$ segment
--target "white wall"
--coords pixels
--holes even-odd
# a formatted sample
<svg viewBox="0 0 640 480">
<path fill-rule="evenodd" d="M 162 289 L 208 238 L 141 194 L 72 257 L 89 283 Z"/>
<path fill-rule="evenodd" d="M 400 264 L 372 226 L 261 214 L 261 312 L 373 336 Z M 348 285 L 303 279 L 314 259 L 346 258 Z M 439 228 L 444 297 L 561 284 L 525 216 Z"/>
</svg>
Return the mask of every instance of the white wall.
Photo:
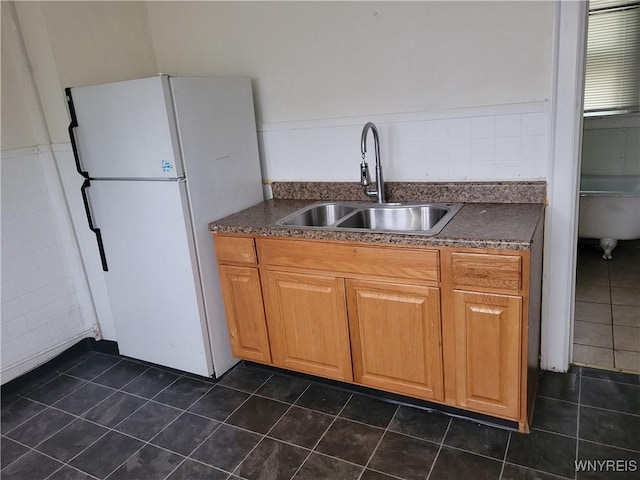
<svg viewBox="0 0 640 480">
<path fill-rule="evenodd" d="M 266 123 L 433 110 L 542 101 L 549 99 L 551 72 L 550 67 L 553 6 L 548 2 L 149 2 L 148 7 L 150 27 L 160 71 L 178 75 L 242 74 L 255 78 L 259 123 Z"/>
<path fill-rule="evenodd" d="M 585 118 L 583 140 L 581 174 L 586 175 L 640 175 L 640 114 L 635 114 L 621 116 L 589 118 Z"/>
<path fill-rule="evenodd" d="M 395 181 L 504 180 L 545 178 L 548 159 L 550 74 L 553 5 L 547 2 L 210 2 L 197 3 L 155 2 L 148 3 L 149 19 L 159 70 L 176 75 L 204 75 L 237 74 L 253 77 L 264 180 L 355 181 L 359 178 L 360 132 L 366 121 L 374 121 L 379 128 L 386 179 Z"/>
</svg>

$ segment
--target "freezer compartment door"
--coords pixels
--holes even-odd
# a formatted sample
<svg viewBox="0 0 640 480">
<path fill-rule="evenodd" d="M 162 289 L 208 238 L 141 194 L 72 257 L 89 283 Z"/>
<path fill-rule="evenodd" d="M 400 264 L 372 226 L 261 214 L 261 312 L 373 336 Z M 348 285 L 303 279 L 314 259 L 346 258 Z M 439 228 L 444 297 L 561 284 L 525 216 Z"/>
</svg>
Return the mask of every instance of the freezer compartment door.
<svg viewBox="0 0 640 480">
<path fill-rule="evenodd" d="M 105 276 L 120 352 L 124 355 L 209 377 L 213 372 L 207 327 L 187 205 L 184 181 L 92 181 L 89 194 L 95 223 L 102 233 L 105 254 L 109 269 Z"/>
<path fill-rule="evenodd" d="M 81 168 L 94 178 L 175 178 L 183 175 L 183 171 L 168 80 L 166 76 L 155 77 L 91 86 L 70 88 L 71 96 L 78 126 L 72 131 L 76 141 Z"/>
</svg>

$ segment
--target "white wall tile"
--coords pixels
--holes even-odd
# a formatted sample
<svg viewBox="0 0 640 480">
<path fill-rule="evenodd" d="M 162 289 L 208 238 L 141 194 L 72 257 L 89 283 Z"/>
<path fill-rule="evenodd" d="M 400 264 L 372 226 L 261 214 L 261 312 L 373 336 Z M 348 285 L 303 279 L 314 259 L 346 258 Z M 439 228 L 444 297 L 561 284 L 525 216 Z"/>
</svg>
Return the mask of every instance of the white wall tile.
<svg viewBox="0 0 640 480">
<path fill-rule="evenodd" d="M 3 324 L 10 321 L 22 316 L 24 313 L 22 306 L 21 298 L 14 298 L 16 299 L 9 300 L 5 302 L 3 298 L 2 307 L 2 320 Z"/>
<path fill-rule="evenodd" d="M 19 277 L 15 277 L 13 281 L 16 287 L 17 294 L 20 296 L 23 296 L 29 293 L 33 292 L 37 290 L 38 286 L 36 282 L 36 273 L 29 273 Z"/>
<path fill-rule="evenodd" d="M 495 135 L 497 138 L 508 137 L 519 137 L 521 133 L 520 125 L 521 119 L 521 115 L 515 114 L 508 115 L 497 115 L 495 118 Z"/>
<path fill-rule="evenodd" d="M 26 152 L 3 152 L 1 173 L 3 186 L 1 211 L 2 215 L 2 314 L 1 318 L 3 338 L 2 359 L 2 382 L 7 381 L 50 359 L 85 336 L 90 329 L 83 317 L 77 318 L 80 307 L 80 301 L 71 278 L 79 263 L 70 252 L 70 246 L 75 242 L 70 224 L 65 222 L 66 208 L 60 200 L 60 184 L 57 178 L 51 156 L 24 149 Z M 74 318 L 68 325 L 65 316 L 71 313 Z"/>
<path fill-rule="evenodd" d="M 25 322 L 23 317 L 22 317 L 6 322 L 6 330 L 10 339 L 15 339 L 21 337 L 29 332 L 29 325 Z"/>
<path fill-rule="evenodd" d="M 480 116 L 472 118 L 472 138 L 493 138 L 495 135 L 495 116 Z"/>
<path fill-rule="evenodd" d="M 491 163 L 494 160 L 495 154 L 494 138 L 493 137 L 489 138 L 475 138 L 472 140 L 471 151 L 471 159 L 475 162 Z"/>
<path fill-rule="evenodd" d="M 12 365 L 15 361 L 15 355 L 11 343 L 4 344 L 3 342 L 1 353 L 1 360 L 3 365 Z"/>
<path fill-rule="evenodd" d="M 454 119 L 448 119 L 448 137 L 450 140 L 461 139 L 471 139 L 471 118 L 456 118 Z"/>
<path fill-rule="evenodd" d="M 495 139 L 495 162 L 514 162 L 519 160 L 519 137 L 504 137 Z"/>
<path fill-rule="evenodd" d="M 448 143 L 448 156 L 447 158 L 448 162 L 464 162 L 469 161 L 472 155 L 472 143 L 471 139 L 467 138 L 465 139 L 450 139 Z"/>
<path fill-rule="evenodd" d="M 527 161 L 535 162 L 548 157 L 548 136 L 522 136 L 520 142 L 520 161 Z"/>
<path fill-rule="evenodd" d="M 539 113 L 535 113 L 523 114 L 521 117 L 521 134 L 525 136 L 540 136 L 547 135 L 549 130 L 549 115 L 545 112 L 541 112 Z"/>
<path fill-rule="evenodd" d="M 427 140 L 444 140 L 448 139 L 448 120 L 431 120 L 427 122 Z"/>
<path fill-rule="evenodd" d="M 278 124 L 265 124 L 259 133 L 265 180 L 278 181 L 359 181 L 357 166 L 362 159 L 359 150 L 361 129 L 367 121 L 375 121 L 380 134 L 380 148 L 386 181 L 472 181 L 475 173 L 485 180 L 534 180 L 546 178 L 549 147 L 548 104 L 529 104 L 472 108 L 410 114 L 375 115 L 370 118 L 348 118 Z M 366 159 L 371 166 L 374 159 L 369 151 Z M 508 162 L 510 168 L 502 168 Z"/>
<path fill-rule="evenodd" d="M 10 280 L 6 280 L 8 281 L 2 282 L 1 291 L 1 297 L 3 302 L 14 299 L 18 297 L 18 292 L 14 281 Z"/>
<path fill-rule="evenodd" d="M 11 345 L 12 345 L 17 360 L 21 360 L 25 358 L 34 352 L 35 346 L 29 332 L 19 337 L 12 339 Z M 3 365 L 3 368 L 7 367 Z"/>
</svg>

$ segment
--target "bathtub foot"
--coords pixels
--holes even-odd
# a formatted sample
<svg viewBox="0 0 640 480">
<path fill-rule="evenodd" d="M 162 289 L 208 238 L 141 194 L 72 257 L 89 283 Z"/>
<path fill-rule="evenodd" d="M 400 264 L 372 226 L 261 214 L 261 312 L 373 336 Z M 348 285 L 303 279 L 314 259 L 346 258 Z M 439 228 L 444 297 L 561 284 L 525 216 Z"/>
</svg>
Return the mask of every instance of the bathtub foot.
<svg viewBox="0 0 640 480">
<path fill-rule="evenodd" d="M 617 240 L 610 238 L 601 238 L 599 244 L 601 248 L 602 248 L 604 252 L 601 258 L 608 260 L 613 259 L 611 254 L 613 250 L 617 245 Z"/>
</svg>

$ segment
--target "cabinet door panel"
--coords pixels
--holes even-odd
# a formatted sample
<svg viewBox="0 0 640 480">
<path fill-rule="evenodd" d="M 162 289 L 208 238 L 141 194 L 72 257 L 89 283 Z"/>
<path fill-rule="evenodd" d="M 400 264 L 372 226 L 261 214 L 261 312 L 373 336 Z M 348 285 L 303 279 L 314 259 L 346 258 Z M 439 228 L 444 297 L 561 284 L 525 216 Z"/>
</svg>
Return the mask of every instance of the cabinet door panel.
<svg viewBox="0 0 640 480">
<path fill-rule="evenodd" d="M 249 360 L 270 363 L 271 359 L 268 334 L 262 299 L 262 294 L 259 273 L 256 268 L 237 267 L 220 265 L 219 270 L 223 295 L 225 299 L 225 306 L 231 341 L 233 356 Z"/>
<path fill-rule="evenodd" d="M 267 306 L 269 330 L 271 335 L 273 362 L 277 365 L 295 370 L 343 380 L 352 380 L 351 360 L 346 312 L 346 303 L 343 279 L 331 277 L 268 271 L 267 276 Z"/>
<path fill-rule="evenodd" d="M 459 405 L 492 414 L 514 418 L 518 418 L 519 410 L 520 378 L 521 297 L 501 295 L 454 291 L 455 327 L 457 362 L 457 399 Z"/>
<path fill-rule="evenodd" d="M 354 380 L 363 384 L 412 396 L 428 399 L 443 400 L 442 360 L 440 333 L 440 314 L 439 289 L 430 287 L 381 283 L 365 281 L 347 280 L 349 316 L 354 368 Z"/>
</svg>

